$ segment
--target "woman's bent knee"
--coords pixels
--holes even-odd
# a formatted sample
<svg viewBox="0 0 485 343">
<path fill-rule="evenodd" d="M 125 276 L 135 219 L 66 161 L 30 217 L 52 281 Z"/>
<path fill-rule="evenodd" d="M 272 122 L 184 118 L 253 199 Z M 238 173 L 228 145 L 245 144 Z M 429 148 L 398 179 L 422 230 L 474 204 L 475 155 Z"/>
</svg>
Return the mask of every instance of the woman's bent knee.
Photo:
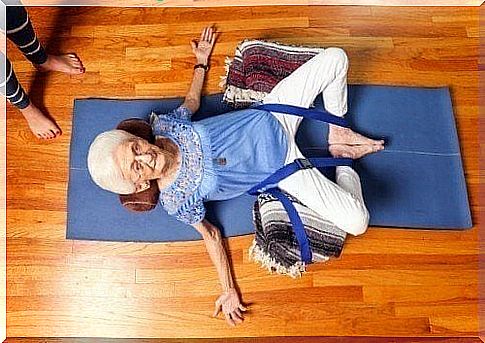
<svg viewBox="0 0 485 343">
<path fill-rule="evenodd" d="M 348 221 L 347 225 L 343 230 L 355 236 L 361 235 L 361 234 L 365 233 L 368 227 L 369 221 L 369 214 L 367 209 L 363 206 L 358 206 L 361 208 L 356 208 L 355 210 L 348 214 Z"/>
<path fill-rule="evenodd" d="M 348 65 L 348 57 L 345 51 L 341 48 L 333 47 L 332 47 L 325 49 L 321 54 L 320 52 L 321 55 L 331 59 L 333 61 L 341 63 L 344 65 Z"/>
</svg>

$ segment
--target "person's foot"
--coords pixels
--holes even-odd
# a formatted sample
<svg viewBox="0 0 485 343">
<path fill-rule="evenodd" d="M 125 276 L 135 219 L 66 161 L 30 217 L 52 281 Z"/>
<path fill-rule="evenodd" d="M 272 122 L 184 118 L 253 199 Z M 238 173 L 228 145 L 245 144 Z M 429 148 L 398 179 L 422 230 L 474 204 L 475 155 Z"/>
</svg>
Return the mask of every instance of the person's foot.
<svg viewBox="0 0 485 343">
<path fill-rule="evenodd" d="M 345 158 L 358 159 L 371 153 L 375 153 L 384 149 L 384 145 L 370 145 L 366 144 L 360 145 L 335 144 L 334 144 L 329 145 L 329 151 L 332 156 L 336 158 L 342 157 Z"/>
<path fill-rule="evenodd" d="M 45 140 L 53 139 L 61 135 L 61 131 L 55 122 L 42 113 L 40 110 L 31 103 L 29 106 L 21 110 L 22 113 L 27 121 L 30 128 L 33 134 L 40 139 L 47 139 Z"/>
<path fill-rule="evenodd" d="M 334 144 L 355 145 L 383 145 L 385 140 L 374 140 L 357 133 L 348 128 L 345 128 L 333 125 L 330 125 L 328 137 L 328 144 L 330 145 Z"/>
<path fill-rule="evenodd" d="M 70 74 L 81 74 L 85 72 L 85 68 L 83 66 L 81 61 L 76 54 L 72 53 L 61 55 L 48 55 L 48 59 L 44 64 L 36 65 L 40 71 L 56 71 L 65 73 Z"/>
</svg>

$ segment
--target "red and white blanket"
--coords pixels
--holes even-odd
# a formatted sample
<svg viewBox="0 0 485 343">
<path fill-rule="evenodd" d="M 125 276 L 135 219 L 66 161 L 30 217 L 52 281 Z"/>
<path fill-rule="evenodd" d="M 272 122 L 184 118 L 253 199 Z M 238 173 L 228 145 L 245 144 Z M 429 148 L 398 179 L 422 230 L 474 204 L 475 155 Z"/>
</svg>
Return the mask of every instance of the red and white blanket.
<svg viewBox="0 0 485 343">
<path fill-rule="evenodd" d="M 276 43 L 257 40 L 247 40 L 242 42 L 238 45 L 233 59 L 226 59 L 226 76 L 222 85 L 225 86 L 224 101 L 236 107 L 244 107 L 249 105 L 254 102 L 262 100 L 266 94 L 270 92 L 277 83 L 290 74 L 305 62 L 324 50 L 323 48 L 316 48 L 284 45 Z"/>
</svg>

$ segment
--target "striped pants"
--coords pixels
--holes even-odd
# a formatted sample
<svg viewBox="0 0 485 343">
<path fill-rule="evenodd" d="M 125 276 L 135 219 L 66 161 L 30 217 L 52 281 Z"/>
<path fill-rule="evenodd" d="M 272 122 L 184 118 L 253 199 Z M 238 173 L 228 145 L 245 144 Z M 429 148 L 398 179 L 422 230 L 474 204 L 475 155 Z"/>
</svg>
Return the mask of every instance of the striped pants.
<svg viewBox="0 0 485 343">
<path fill-rule="evenodd" d="M 34 64 L 44 64 L 47 60 L 47 54 L 37 38 L 25 8 L 21 6 L 7 6 L 6 11 L 6 32 L 7 38 L 13 42 L 19 48 L 26 58 Z M 0 64 L 6 63 L 5 74 L 3 76 L 4 70 L 0 71 L 0 87 L 2 94 L 4 94 L 10 103 L 20 109 L 26 108 L 30 103 L 29 98 L 18 81 L 10 61 L 4 54 L 0 53 Z"/>
</svg>

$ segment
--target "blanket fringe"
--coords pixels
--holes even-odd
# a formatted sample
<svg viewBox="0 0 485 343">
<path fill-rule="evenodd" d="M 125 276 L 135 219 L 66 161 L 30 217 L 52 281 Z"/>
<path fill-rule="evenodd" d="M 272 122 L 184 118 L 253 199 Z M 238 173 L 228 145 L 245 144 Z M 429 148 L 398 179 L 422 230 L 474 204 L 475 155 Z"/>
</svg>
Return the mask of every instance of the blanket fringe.
<svg viewBox="0 0 485 343">
<path fill-rule="evenodd" d="M 260 91 L 257 91 L 249 89 L 242 89 L 232 85 L 227 85 L 224 95 L 224 101 L 236 107 L 241 107 L 249 105 L 255 102 L 262 101 L 268 93 Z"/>
<path fill-rule="evenodd" d="M 271 273 L 275 272 L 282 275 L 287 275 L 293 278 L 297 278 L 302 276 L 302 273 L 306 272 L 305 263 L 300 261 L 296 263 L 288 268 L 284 266 L 273 258 L 267 253 L 262 250 L 257 244 L 254 239 L 249 251 L 249 256 L 250 260 L 260 263 L 262 267 L 267 269 Z"/>
<path fill-rule="evenodd" d="M 221 75 L 220 78 L 219 87 L 224 88 L 226 87 L 228 74 L 229 74 L 230 66 L 232 63 L 233 59 L 226 55 L 224 63 L 225 73 L 222 77 Z"/>
</svg>

